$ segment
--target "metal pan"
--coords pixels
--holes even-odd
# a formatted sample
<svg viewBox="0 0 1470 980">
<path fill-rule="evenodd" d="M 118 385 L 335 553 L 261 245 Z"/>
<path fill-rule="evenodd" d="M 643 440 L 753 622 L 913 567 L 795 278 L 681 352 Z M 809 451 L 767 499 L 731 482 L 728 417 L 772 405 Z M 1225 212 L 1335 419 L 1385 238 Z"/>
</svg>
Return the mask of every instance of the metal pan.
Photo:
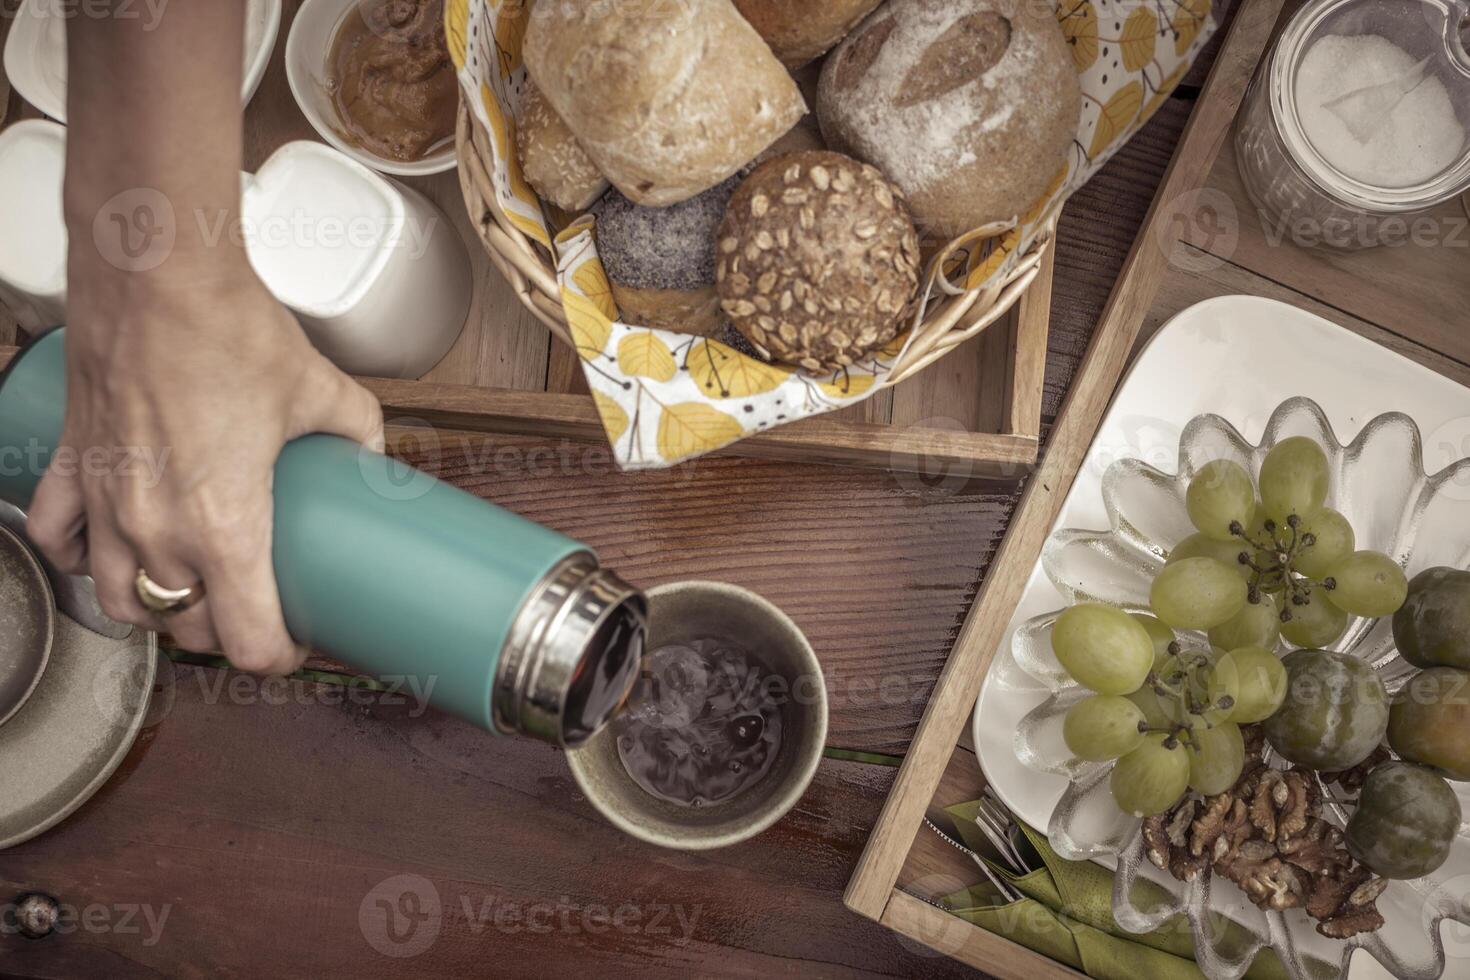
<svg viewBox="0 0 1470 980">
<path fill-rule="evenodd" d="M 50 659 L 24 704 L 0 729 L 0 849 L 19 844 L 55 826 L 88 800 L 118 768 L 149 718 L 149 708 L 158 674 L 157 634 L 139 629 L 123 640 L 95 634 L 52 608 L 49 588 L 38 563 L 22 561 L 24 546 L 0 528 L 0 568 L 4 568 L 5 582 L 0 588 L 0 623 L 24 622 L 40 596 L 54 631 L 48 631 Z M 10 569 L 31 569 L 25 580 Z M 9 634 L 14 628 L 0 624 L 0 632 Z"/>
<path fill-rule="evenodd" d="M 42 566 L 26 545 L 10 530 L 0 526 L 0 727 L 14 717 L 26 703 L 40 683 L 51 657 L 56 617 L 53 594 Z"/>
</svg>

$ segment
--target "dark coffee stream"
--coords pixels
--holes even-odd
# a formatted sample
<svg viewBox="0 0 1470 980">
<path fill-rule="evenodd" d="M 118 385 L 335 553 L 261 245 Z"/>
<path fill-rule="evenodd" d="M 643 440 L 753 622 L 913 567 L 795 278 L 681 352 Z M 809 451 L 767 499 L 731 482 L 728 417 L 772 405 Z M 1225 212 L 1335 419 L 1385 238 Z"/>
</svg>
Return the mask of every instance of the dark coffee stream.
<svg viewBox="0 0 1470 980">
<path fill-rule="evenodd" d="M 624 711 L 615 722 L 618 751 L 623 764 L 635 781 L 652 795 L 682 806 L 697 807 L 729 801 L 760 780 L 772 767 L 781 742 L 782 722 L 777 692 L 780 678 L 740 646 L 720 639 L 705 639 L 659 648 L 646 657 L 643 672 Z"/>
</svg>

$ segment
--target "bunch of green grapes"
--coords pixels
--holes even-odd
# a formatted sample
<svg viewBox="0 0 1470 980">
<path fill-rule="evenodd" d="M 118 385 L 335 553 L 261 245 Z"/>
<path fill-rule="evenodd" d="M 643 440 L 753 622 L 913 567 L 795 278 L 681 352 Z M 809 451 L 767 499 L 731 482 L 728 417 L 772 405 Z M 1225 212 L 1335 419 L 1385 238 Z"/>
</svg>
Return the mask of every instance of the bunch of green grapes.
<svg viewBox="0 0 1470 980">
<path fill-rule="evenodd" d="M 1278 708 L 1286 696 L 1286 673 L 1277 657 L 1266 649 L 1246 646 L 1230 651 L 1185 649 L 1174 630 L 1155 616 L 1129 613 L 1098 603 L 1083 603 L 1063 611 L 1052 631 L 1052 645 L 1058 660 L 1074 679 L 1095 693 L 1072 705 L 1063 721 L 1063 739 L 1076 757 L 1097 762 L 1117 760 L 1109 783 L 1116 802 L 1126 812 L 1145 816 L 1169 810 L 1189 789 L 1210 795 L 1222 792 L 1238 779 L 1244 764 L 1244 743 L 1239 726 L 1262 720 Z"/>
<path fill-rule="evenodd" d="M 1327 457 L 1321 446 L 1307 437 L 1290 437 L 1274 446 L 1262 464 L 1258 488 L 1242 466 L 1222 459 L 1203 466 L 1192 479 L 1186 493 L 1186 508 L 1197 532 L 1174 549 L 1150 596 L 1155 614 L 1175 628 L 1209 630 L 1211 642 L 1229 647 L 1241 641 L 1272 648 L 1279 636 L 1304 649 L 1326 647 L 1342 637 L 1352 616 L 1376 618 L 1393 614 L 1405 601 L 1409 585 L 1402 569 L 1391 557 L 1375 551 L 1357 550 L 1354 530 L 1342 514 L 1325 505 L 1331 481 Z"/>
<path fill-rule="evenodd" d="M 1149 816 L 1170 809 L 1189 789 L 1209 796 L 1227 790 L 1239 777 L 1245 758 L 1240 726 L 1269 719 L 1286 700 L 1287 672 L 1274 651 L 1282 637 L 1298 647 L 1322 648 L 1342 637 L 1352 616 L 1390 616 L 1404 603 L 1408 585 L 1402 569 L 1388 555 L 1356 549 L 1353 528 L 1341 514 L 1325 506 L 1330 486 L 1329 462 L 1321 446 L 1302 436 L 1276 444 L 1264 460 L 1258 484 L 1242 466 L 1227 460 L 1212 461 L 1195 473 L 1186 491 L 1186 509 L 1197 532 L 1175 547 L 1150 589 L 1151 617 L 1092 603 L 1076 605 L 1060 615 L 1051 638 L 1058 661 L 1078 683 L 1096 693 L 1072 706 L 1064 721 L 1063 736 L 1072 753 L 1088 761 L 1117 760 L 1109 783 L 1118 806 L 1130 813 Z M 1174 631 L 1205 632 L 1210 647 L 1187 650 Z"/>
</svg>

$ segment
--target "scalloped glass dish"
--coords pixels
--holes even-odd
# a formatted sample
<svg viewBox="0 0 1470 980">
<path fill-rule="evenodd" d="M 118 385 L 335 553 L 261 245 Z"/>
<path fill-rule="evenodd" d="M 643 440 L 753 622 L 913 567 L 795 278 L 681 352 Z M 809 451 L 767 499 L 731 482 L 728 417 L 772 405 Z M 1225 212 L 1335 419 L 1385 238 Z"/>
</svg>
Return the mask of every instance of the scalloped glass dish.
<svg viewBox="0 0 1470 980">
<path fill-rule="evenodd" d="M 1303 911 L 1265 912 L 1253 906 L 1233 883 L 1206 875 L 1187 885 L 1155 867 L 1145 858 L 1137 820 L 1116 809 L 1106 782 L 1112 763 L 1087 763 L 1074 759 L 1061 740 L 1061 725 L 1066 709 L 1088 693 L 1071 681 L 1053 656 L 1049 637 L 1058 609 L 1029 618 L 1015 630 L 1010 652 L 1016 666 L 1047 689 L 1045 699 L 1025 715 L 1013 737 L 1016 757 L 1030 770 L 1067 778 L 1067 787 L 1051 813 L 1047 831 L 1051 845 L 1066 858 L 1102 860 L 1119 868 L 1114 894 L 1114 916 L 1124 929 L 1147 932 L 1181 911 L 1187 917 L 1201 970 L 1212 980 L 1231 980 L 1242 975 L 1262 946 L 1273 946 L 1294 980 L 1328 980 L 1345 974 L 1352 951 L 1360 946 L 1391 975 L 1406 980 L 1470 975 L 1462 948 L 1449 972 L 1439 926 L 1446 917 L 1470 925 L 1470 826 L 1463 826 L 1447 864 L 1420 881 L 1392 882 L 1377 903 L 1387 922 L 1381 930 L 1344 941 L 1322 937 Z M 1314 439 L 1326 448 L 1334 481 L 1328 503 L 1351 520 L 1360 546 L 1386 552 L 1404 565 L 1410 576 L 1432 565 L 1470 565 L 1470 458 L 1427 474 L 1419 429 L 1410 417 L 1392 412 L 1369 420 L 1349 444 L 1340 443 L 1323 411 L 1308 398 L 1293 398 L 1272 412 L 1260 443 L 1250 443 L 1225 418 L 1201 414 L 1186 425 L 1180 438 L 1177 475 L 1167 473 L 1137 459 L 1123 458 L 1108 467 L 1100 482 L 1109 531 L 1057 530 L 1042 553 L 1041 571 L 1068 604 L 1095 600 L 1133 611 L 1146 611 L 1149 586 L 1174 544 L 1193 532 L 1183 501 L 1189 478 L 1200 466 L 1214 459 L 1232 459 L 1256 474 L 1268 449 L 1284 438 L 1300 435 Z M 1371 662 L 1394 692 L 1413 670 L 1395 651 L 1389 620 L 1356 619 L 1333 648 Z M 1470 814 L 1470 784 L 1453 783 L 1466 814 Z M 1323 816 L 1341 826 L 1346 814 L 1330 803 Z M 1278 653 L 1293 648 L 1283 640 Z"/>
</svg>

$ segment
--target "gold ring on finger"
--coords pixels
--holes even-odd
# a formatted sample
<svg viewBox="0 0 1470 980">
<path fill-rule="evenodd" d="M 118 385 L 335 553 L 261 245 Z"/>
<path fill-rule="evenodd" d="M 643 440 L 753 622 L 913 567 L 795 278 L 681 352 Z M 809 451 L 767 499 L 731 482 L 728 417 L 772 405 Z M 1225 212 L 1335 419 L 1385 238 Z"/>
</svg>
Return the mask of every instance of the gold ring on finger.
<svg viewBox="0 0 1470 980">
<path fill-rule="evenodd" d="M 135 580 L 135 588 L 139 601 L 150 612 L 161 615 L 172 615 L 183 611 L 198 603 L 204 596 L 204 587 L 201 581 L 192 586 L 180 589 L 169 589 L 152 580 L 143 568 L 139 566 Z"/>
</svg>

